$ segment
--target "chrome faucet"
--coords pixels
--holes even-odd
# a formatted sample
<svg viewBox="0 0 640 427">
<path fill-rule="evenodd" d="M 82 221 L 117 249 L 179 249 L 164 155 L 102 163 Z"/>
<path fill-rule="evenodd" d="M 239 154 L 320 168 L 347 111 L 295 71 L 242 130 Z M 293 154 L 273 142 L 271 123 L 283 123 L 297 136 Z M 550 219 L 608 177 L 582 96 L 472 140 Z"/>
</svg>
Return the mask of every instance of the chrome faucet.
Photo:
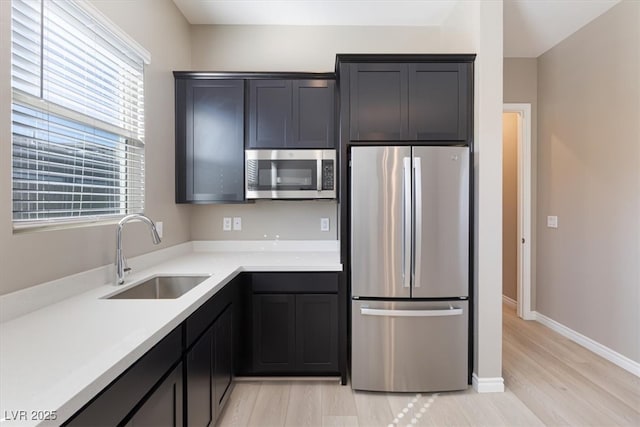
<svg viewBox="0 0 640 427">
<path fill-rule="evenodd" d="M 115 263 L 116 269 L 116 284 L 120 285 L 124 283 L 124 273 L 131 270 L 126 264 L 122 249 L 122 232 L 124 224 L 125 224 L 131 221 L 140 221 L 145 223 L 150 227 L 153 240 L 153 243 L 157 245 L 161 242 L 160 236 L 159 236 L 154 222 L 143 214 L 131 214 L 122 218 L 117 225 L 116 236 L 116 259 Z"/>
</svg>

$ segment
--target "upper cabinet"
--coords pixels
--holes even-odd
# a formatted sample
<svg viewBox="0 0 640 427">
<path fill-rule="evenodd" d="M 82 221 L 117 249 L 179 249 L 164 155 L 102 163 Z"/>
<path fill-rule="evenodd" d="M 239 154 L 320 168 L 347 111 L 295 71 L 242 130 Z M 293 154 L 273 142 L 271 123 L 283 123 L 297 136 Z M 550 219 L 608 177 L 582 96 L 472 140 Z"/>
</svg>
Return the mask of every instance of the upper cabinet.
<svg viewBox="0 0 640 427">
<path fill-rule="evenodd" d="M 244 81 L 239 79 L 202 79 L 180 78 L 176 76 L 175 82 L 176 88 L 176 203 L 240 202 L 244 199 Z"/>
<path fill-rule="evenodd" d="M 406 64 L 384 63 L 365 63 L 352 65 L 350 72 L 350 140 L 378 140 L 395 141 L 408 139 L 407 113 L 408 107 L 408 96 L 407 69 Z"/>
<path fill-rule="evenodd" d="M 348 76 L 349 112 L 349 140 L 354 141 L 447 141 L 464 142 L 468 141 L 472 124 L 472 59 L 465 57 L 460 62 L 451 57 L 444 60 L 430 61 L 428 55 L 424 55 L 419 62 L 355 62 L 341 69 L 340 79 Z"/>
<path fill-rule="evenodd" d="M 306 148 L 316 148 L 321 149 L 334 148 L 335 142 L 334 122 L 335 118 L 335 81 L 327 79 L 258 79 L 249 81 L 249 135 L 246 147 L 251 149 Z"/>
</svg>

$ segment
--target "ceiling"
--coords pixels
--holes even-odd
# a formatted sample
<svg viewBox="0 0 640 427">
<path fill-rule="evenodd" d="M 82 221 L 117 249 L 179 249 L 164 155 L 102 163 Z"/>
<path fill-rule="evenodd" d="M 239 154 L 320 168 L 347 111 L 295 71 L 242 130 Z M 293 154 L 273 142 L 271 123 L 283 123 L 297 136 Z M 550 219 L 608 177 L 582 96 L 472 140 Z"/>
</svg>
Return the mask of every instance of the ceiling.
<svg viewBox="0 0 640 427">
<path fill-rule="evenodd" d="M 504 19 L 503 52 L 503 57 L 537 57 L 542 54 L 615 5 L 620 0 L 505 0 L 503 12 Z"/>
<path fill-rule="evenodd" d="M 469 0 L 172 0 L 191 24 L 236 25 L 344 25 L 367 26 L 440 26 L 459 2 Z M 504 57 L 537 57 L 609 9 L 621 0 L 504 0 Z"/>
</svg>

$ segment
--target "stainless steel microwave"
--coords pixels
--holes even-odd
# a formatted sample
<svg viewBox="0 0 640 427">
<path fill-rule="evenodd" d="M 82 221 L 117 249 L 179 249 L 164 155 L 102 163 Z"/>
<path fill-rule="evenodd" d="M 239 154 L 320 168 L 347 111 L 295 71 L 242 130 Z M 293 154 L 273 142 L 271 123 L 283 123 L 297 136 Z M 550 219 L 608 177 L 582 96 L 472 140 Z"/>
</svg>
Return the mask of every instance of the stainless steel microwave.
<svg viewBox="0 0 640 427">
<path fill-rule="evenodd" d="M 245 150 L 245 194 L 247 199 L 331 199 L 336 198 L 336 150 L 329 150 L 298 149 L 296 150 Z"/>
</svg>

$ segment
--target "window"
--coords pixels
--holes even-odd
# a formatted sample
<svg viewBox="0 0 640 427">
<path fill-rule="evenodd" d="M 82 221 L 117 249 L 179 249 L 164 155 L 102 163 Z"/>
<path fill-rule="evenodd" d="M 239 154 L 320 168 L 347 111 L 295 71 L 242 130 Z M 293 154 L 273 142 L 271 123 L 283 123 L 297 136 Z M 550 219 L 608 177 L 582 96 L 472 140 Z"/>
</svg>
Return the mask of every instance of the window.
<svg viewBox="0 0 640 427">
<path fill-rule="evenodd" d="M 142 212 L 144 208 L 144 108 L 143 67 L 148 61 L 148 54 L 88 4 L 71 0 L 13 0 L 12 5 L 12 166 L 14 229 L 71 222 L 113 219 L 131 213 Z"/>
</svg>

